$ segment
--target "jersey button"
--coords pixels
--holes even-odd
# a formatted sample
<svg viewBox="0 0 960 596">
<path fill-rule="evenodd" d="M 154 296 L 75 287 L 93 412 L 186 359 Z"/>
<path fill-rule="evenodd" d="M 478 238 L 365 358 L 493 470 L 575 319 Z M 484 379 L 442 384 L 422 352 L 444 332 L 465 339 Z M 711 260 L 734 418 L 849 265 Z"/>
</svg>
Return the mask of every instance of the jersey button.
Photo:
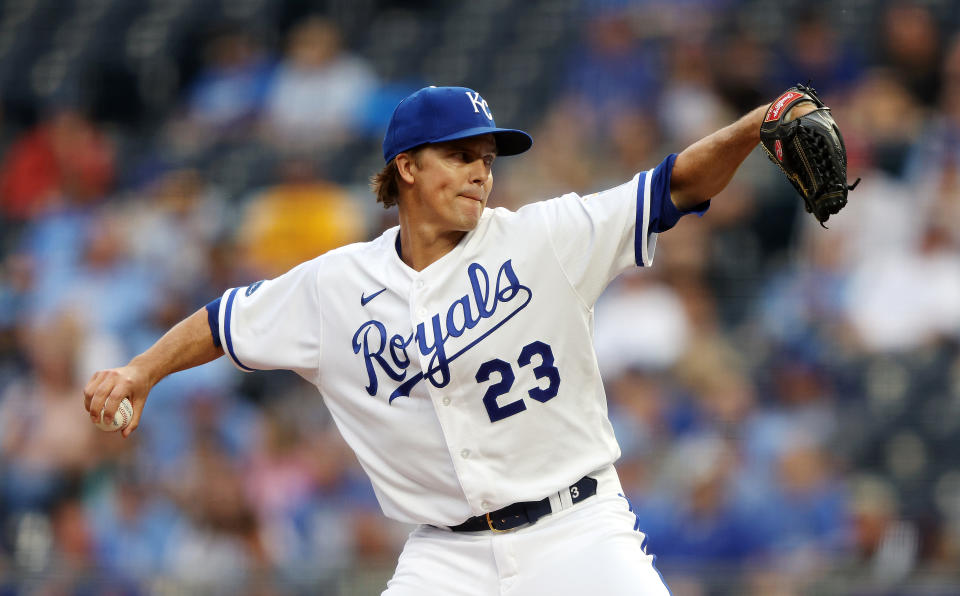
<svg viewBox="0 0 960 596">
<path fill-rule="evenodd" d="M 448 397 L 444 397 L 442 400 L 442 404 L 445 406 L 449 405 L 451 403 L 451 399 Z"/>
<path fill-rule="evenodd" d="M 427 311 L 425 308 L 421 308 L 417 311 L 419 317 L 424 317 L 427 315 Z"/>
<path fill-rule="evenodd" d="M 416 281 L 416 284 L 415 284 L 418 289 L 422 289 L 424 286 L 425 285 L 423 280 L 421 279 L 420 279 Z"/>
<path fill-rule="evenodd" d="M 463 449 L 460 453 L 461 457 L 465 459 L 469 458 L 470 454 L 471 453 L 469 449 Z"/>
<path fill-rule="evenodd" d="M 491 504 L 487 501 L 485 500 L 481 502 L 481 508 L 484 510 L 490 510 L 491 508 Z"/>
</svg>

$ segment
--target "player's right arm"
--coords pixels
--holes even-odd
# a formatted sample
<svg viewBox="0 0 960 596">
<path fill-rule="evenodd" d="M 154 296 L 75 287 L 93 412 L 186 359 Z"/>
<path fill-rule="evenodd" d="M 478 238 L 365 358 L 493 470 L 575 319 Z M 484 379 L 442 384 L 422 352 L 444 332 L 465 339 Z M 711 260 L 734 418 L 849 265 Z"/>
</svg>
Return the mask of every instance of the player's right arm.
<svg viewBox="0 0 960 596">
<path fill-rule="evenodd" d="M 208 320 L 207 308 L 202 308 L 176 325 L 147 350 L 134 358 L 126 366 L 95 372 L 84 389 L 84 404 L 92 420 L 98 420 L 102 409 L 104 419 L 111 420 L 123 398 L 128 396 L 133 407 L 133 419 L 121 432 L 125 438 L 137 428 L 143 407 L 149 392 L 155 384 L 170 374 L 207 363 L 223 355 L 224 351 L 214 340 Z"/>
</svg>

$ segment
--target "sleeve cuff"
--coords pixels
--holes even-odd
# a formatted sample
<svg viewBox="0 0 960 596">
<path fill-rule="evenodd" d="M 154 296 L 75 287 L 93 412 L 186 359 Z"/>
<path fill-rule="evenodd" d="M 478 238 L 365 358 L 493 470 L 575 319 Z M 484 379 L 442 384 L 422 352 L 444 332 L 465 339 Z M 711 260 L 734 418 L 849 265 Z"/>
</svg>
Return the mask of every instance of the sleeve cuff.
<svg viewBox="0 0 960 596">
<path fill-rule="evenodd" d="M 651 207 L 650 209 L 651 182 L 653 170 L 637 174 L 637 185 L 636 216 L 634 244 L 634 259 L 637 266 L 648 267 L 652 265 L 656 242 L 657 233 L 651 233 L 650 229 Z"/>
<path fill-rule="evenodd" d="M 701 215 L 707 211 L 711 201 L 705 201 L 689 211 L 681 211 L 674 204 L 670 196 L 670 180 L 677 154 L 669 154 L 656 168 L 638 174 L 637 191 L 637 207 L 635 237 L 635 261 L 638 266 L 648 266 L 652 264 L 657 235 L 661 232 L 671 229 L 684 214 L 693 213 Z"/>
<path fill-rule="evenodd" d="M 255 370 L 240 361 L 235 352 L 231 329 L 233 309 L 234 304 L 237 293 L 240 288 L 232 288 L 226 295 L 226 303 L 223 314 L 223 336 L 225 347 L 225 352 L 233 363 L 240 369 L 246 372 L 252 372 Z"/>
</svg>

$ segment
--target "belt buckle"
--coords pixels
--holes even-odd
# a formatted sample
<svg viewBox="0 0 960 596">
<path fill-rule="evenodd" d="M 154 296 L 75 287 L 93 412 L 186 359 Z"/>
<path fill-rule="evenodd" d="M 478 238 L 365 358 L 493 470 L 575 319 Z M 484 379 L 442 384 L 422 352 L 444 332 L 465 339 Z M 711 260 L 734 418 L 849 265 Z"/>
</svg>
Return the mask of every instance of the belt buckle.
<svg viewBox="0 0 960 596">
<path fill-rule="evenodd" d="M 490 516 L 490 513 L 488 512 L 485 517 L 490 530 L 497 533 L 502 533 L 510 531 L 508 530 L 501 530 L 494 527 L 493 522 Z"/>
</svg>

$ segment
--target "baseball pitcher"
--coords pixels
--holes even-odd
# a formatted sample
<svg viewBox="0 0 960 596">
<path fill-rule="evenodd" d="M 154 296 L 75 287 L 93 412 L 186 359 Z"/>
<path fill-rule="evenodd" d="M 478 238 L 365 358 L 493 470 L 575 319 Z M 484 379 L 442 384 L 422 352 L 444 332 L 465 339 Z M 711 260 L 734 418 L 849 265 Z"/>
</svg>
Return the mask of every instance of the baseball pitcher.
<svg viewBox="0 0 960 596">
<path fill-rule="evenodd" d="M 777 145 L 795 153 L 805 114 L 824 110 L 801 89 L 789 92 L 768 108 L 762 107 L 614 188 L 584 197 L 570 194 L 513 210 L 487 208 L 496 159 L 525 152 L 533 143 L 527 132 L 496 127 L 491 107 L 478 92 L 462 87 L 427 87 L 407 97 L 395 108 L 383 142 L 384 169 L 373 179 L 378 202 L 398 208 L 400 224 L 371 241 L 332 250 L 273 279 L 230 290 L 170 330 L 155 345 L 123 367 L 95 373 L 83 392 L 90 418 L 112 418 L 122 400 L 129 397 L 135 413 L 123 436 L 136 430 L 148 392 L 164 376 L 226 355 L 240 370 L 291 369 L 316 386 L 342 434 L 370 478 L 385 516 L 418 526 L 409 537 L 384 594 L 391 596 L 608 595 L 669 594 L 622 490 L 613 464 L 621 454 L 607 415 L 607 404 L 592 343 L 593 305 L 608 284 L 628 267 L 653 265 L 657 238 L 687 213 L 702 214 L 760 140 L 761 124 L 797 119 L 792 138 L 779 127 Z M 829 210 L 838 204 L 838 191 L 831 186 Z M 814 196 L 806 203 L 823 219 Z"/>
</svg>

